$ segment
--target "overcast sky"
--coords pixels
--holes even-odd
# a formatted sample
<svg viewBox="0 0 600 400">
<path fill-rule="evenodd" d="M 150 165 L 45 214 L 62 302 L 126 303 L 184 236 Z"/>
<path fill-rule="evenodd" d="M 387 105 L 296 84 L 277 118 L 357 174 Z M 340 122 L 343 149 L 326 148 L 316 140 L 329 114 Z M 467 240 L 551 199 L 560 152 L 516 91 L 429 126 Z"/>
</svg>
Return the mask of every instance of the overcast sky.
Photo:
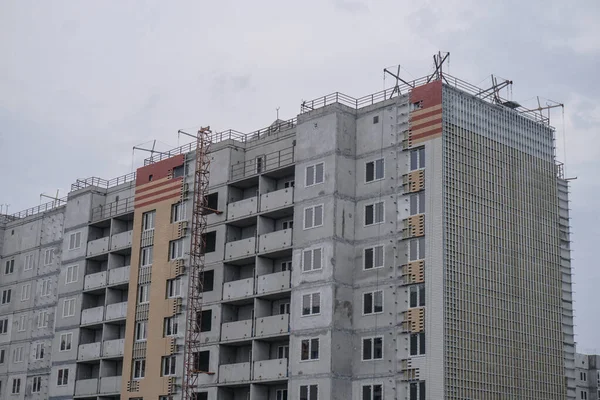
<svg viewBox="0 0 600 400">
<path fill-rule="evenodd" d="M 67 194 L 70 184 L 78 178 L 97 176 L 108 179 L 130 172 L 147 155 L 139 153 L 132 159 L 132 146 L 156 139 L 160 151 L 189 141 L 177 136 L 177 129 L 210 125 L 216 132 L 230 128 L 246 132 L 269 125 L 275 119 L 277 106 L 283 119 L 296 117 L 301 102 L 337 91 L 356 97 L 383 89 L 383 67 L 401 64 L 406 78 L 417 78 L 432 71 L 432 55 L 439 50 L 451 52 L 449 73 L 475 84 L 487 85 L 491 73 L 514 81 L 512 98 L 533 108 L 536 95 L 566 104 L 564 119 L 560 109 L 552 113 L 552 123 L 557 129 L 557 156 L 563 162 L 566 141 L 567 176 L 572 177 L 571 195 L 576 319 L 578 351 L 600 353 L 600 274 L 595 256 L 600 240 L 598 210 L 600 191 L 600 83 L 600 1 L 487 1 L 483 0 L 405 1 L 312 0 L 296 1 L 53 1 L 37 2 L 0 0 L 0 202 L 13 212 L 39 204 L 40 192 Z"/>
</svg>

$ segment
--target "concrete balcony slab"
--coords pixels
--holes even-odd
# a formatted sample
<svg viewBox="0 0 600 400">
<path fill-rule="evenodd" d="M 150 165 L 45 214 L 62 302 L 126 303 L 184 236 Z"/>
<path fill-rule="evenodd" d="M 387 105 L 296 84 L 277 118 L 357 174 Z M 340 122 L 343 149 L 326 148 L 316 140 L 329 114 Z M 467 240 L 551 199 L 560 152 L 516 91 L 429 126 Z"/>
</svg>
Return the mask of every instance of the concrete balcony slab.
<svg viewBox="0 0 600 400">
<path fill-rule="evenodd" d="M 125 231 L 112 236 L 110 246 L 111 250 L 118 250 L 123 248 L 132 247 L 132 231 Z"/>
<path fill-rule="evenodd" d="M 99 288 L 105 287 L 107 283 L 107 271 L 103 271 L 97 273 L 86 275 L 84 279 L 84 290 L 91 290 Z"/>
<path fill-rule="evenodd" d="M 112 340 L 108 340 L 103 342 L 102 355 L 104 357 L 122 357 L 124 353 L 124 339 L 116 339 Z"/>
<path fill-rule="evenodd" d="M 100 394 L 107 394 L 120 393 L 121 389 L 121 384 L 122 376 L 112 376 L 108 377 L 104 377 L 100 378 Z"/>
<path fill-rule="evenodd" d="M 96 395 L 98 392 L 98 378 L 94 378 L 92 379 L 76 380 L 75 385 L 75 395 L 77 396 L 92 395 Z"/>
<path fill-rule="evenodd" d="M 289 334 L 289 314 L 280 314 L 282 315 L 277 315 L 259 318 L 256 318 L 255 333 L 256 337 L 268 336 L 285 334 Z"/>
<path fill-rule="evenodd" d="M 269 211 L 280 208 L 290 206 L 293 204 L 293 188 L 287 188 L 272 192 L 261 195 L 260 208 L 261 212 Z"/>
<path fill-rule="evenodd" d="M 258 203 L 258 197 L 254 197 L 246 199 L 235 202 L 229 203 L 227 207 L 227 219 L 229 220 L 246 217 L 256 214 L 258 209 L 257 205 Z"/>
<path fill-rule="evenodd" d="M 256 254 L 256 240 L 255 236 L 250 238 L 244 239 L 226 243 L 225 252 L 225 260 L 233 259 L 250 256 Z"/>
<path fill-rule="evenodd" d="M 257 294 L 264 294 L 276 292 L 290 289 L 290 270 L 265 275 L 257 276 Z"/>
<path fill-rule="evenodd" d="M 223 323 L 221 327 L 221 340 L 225 341 L 230 340 L 234 340 L 247 339 L 252 337 L 252 320 L 246 320 L 242 321 L 238 321 L 226 323 Z"/>
<path fill-rule="evenodd" d="M 80 361 L 85 360 L 96 359 L 100 357 L 101 346 L 101 342 L 95 342 L 93 343 L 83 344 L 79 345 L 78 350 L 78 360 Z"/>
<path fill-rule="evenodd" d="M 284 358 L 283 359 L 263 360 L 254 362 L 254 380 L 272 380 L 283 379 L 288 376 L 288 360 Z"/>
<path fill-rule="evenodd" d="M 111 304 L 106 306 L 106 315 L 105 317 L 107 321 L 110 320 L 122 319 L 126 318 L 127 312 L 127 302 L 122 302 L 120 303 Z"/>
<path fill-rule="evenodd" d="M 84 325 L 88 324 L 99 323 L 103 321 L 104 317 L 104 306 L 95 307 L 83 310 L 81 314 L 81 324 Z"/>
<path fill-rule="evenodd" d="M 250 380 L 250 373 L 251 365 L 250 361 L 245 363 L 229 364 L 219 366 L 219 383 L 226 383 L 248 381 Z"/>
<path fill-rule="evenodd" d="M 89 257 L 96 256 L 100 254 L 108 252 L 110 248 L 110 237 L 106 237 L 98 239 L 88 242 L 87 247 L 87 256 Z"/>
<path fill-rule="evenodd" d="M 113 285 L 127 283 L 129 280 L 130 270 L 130 266 L 123 266 L 125 267 L 116 268 L 109 270 L 108 283 L 109 285 Z"/>
<path fill-rule="evenodd" d="M 258 249 L 259 253 L 272 252 L 292 247 L 292 229 L 285 229 L 283 230 L 276 231 L 265 234 L 259 236 L 259 245 Z"/>
<path fill-rule="evenodd" d="M 244 279 L 235 281 L 227 282 L 223 284 L 223 300 L 228 300 L 247 297 L 248 296 L 252 296 L 254 293 L 254 278 L 248 278 Z"/>
</svg>

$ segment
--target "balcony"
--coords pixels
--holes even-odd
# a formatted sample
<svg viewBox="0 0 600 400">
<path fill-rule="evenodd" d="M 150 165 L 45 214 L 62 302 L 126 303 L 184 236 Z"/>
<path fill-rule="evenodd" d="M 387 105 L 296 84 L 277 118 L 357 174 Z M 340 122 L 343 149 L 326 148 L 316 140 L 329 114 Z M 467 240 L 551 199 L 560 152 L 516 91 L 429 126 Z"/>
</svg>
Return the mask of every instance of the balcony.
<svg viewBox="0 0 600 400">
<path fill-rule="evenodd" d="M 249 198 L 228 204 L 227 211 L 227 219 L 229 220 L 246 217 L 256 214 L 258 209 L 257 205 L 258 201 L 258 197 Z"/>
<path fill-rule="evenodd" d="M 225 254 L 225 258 L 226 260 L 249 256 L 250 255 L 254 255 L 256 252 L 256 238 L 254 237 L 244 239 L 226 243 Z"/>
<path fill-rule="evenodd" d="M 109 285 L 113 285 L 127 283 L 129 282 L 130 266 L 126 266 L 124 267 L 116 268 L 109 270 L 108 283 Z"/>
<path fill-rule="evenodd" d="M 272 192 L 261 195 L 260 208 L 260 212 L 268 211 L 284 207 L 293 205 L 293 188 L 287 188 Z"/>
<path fill-rule="evenodd" d="M 287 377 L 288 373 L 288 360 L 284 358 L 280 359 L 264 360 L 254 362 L 254 380 L 268 380 L 283 379 Z"/>
<path fill-rule="evenodd" d="M 105 377 L 100 378 L 100 394 L 107 394 L 120 393 L 122 376 L 111 376 Z"/>
<path fill-rule="evenodd" d="M 254 278 L 248 278 L 246 279 L 239 280 L 223 283 L 223 300 L 230 300 L 254 295 Z"/>
<path fill-rule="evenodd" d="M 96 359 L 100 357 L 101 343 L 99 342 L 95 342 L 93 343 L 83 344 L 79 345 L 78 352 L 78 360 L 80 361 L 85 360 Z"/>
<path fill-rule="evenodd" d="M 257 277 L 257 294 L 264 294 L 286 290 L 290 289 L 290 270 L 264 275 Z"/>
<path fill-rule="evenodd" d="M 255 336 L 257 337 L 277 335 L 286 334 L 289 332 L 289 314 L 283 314 L 277 315 L 264 317 L 256 319 Z"/>
<path fill-rule="evenodd" d="M 219 383 L 225 383 L 246 381 L 250 381 L 250 362 L 243 363 L 231 364 L 219 365 Z"/>
<path fill-rule="evenodd" d="M 81 325 L 91 324 L 96 323 L 101 323 L 104 318 L 104 306 L 99 306 L 101 307 L 96 307 L 83 310 L 81 314 Z"/>
<path fill-rule="evenodd" d="M 109 251 L 110 247 L 110 237 L 106 237 L 98 239 L 88 242 L 87 247 L 87 257 L 96 256 Z"/>
<path fill-rule="evenodd" d="M 107 271 L 103 271 L 97 273 L 86 275 L 84 281 L 84 290 L 91 290 L 99 288 L 106 286 L 107 280 Z"/>
<path fill-rule="evenodd" d="M 259 253 L 269 252 L 276 251 L 288 248 L 292 246 L 292 229 L 283 229 L 285 230 L 280 230 L 261 235 L 259 239 Z"/>
<path fill-rule="evenodd" d="M 108 340 L 103 342 L 102 355 L 104 357 L 122 357 L 124 353 L 124 339 L 117 339 L 113 340 Z"/>
<path fill-rule="evenodd" d="M 223 323 L 221 329 L 221 340 L 225 341 L 228 340 L 234 340 L 247 339 L 252 336 L 252 320 L 250 319 L 248 320 L 231 322 L 227 323 Z"/>
<path fill-rule="evenodd" d="M 110 247 L 112 251 L 124 248 L 131 247 L 132 245 L 132 231 L 128 231 L 119 233 L 112 236 L 111 240 Z"/>
<path fill-rule="evenodd" d="M 127 312 L 127 302 L 122 302 L 120 303 L 111 304 L 106 306 L 106 321 L 111 320 L 122 319 L 126 318 Z"/>
<path fill-rule="evenodd" d="M 75 396 L 93 395 L 97 394 L 98 390 L 98 378 L 94 378 L 91 379 L 76 380 L 75 387 Z"/>
</svg>

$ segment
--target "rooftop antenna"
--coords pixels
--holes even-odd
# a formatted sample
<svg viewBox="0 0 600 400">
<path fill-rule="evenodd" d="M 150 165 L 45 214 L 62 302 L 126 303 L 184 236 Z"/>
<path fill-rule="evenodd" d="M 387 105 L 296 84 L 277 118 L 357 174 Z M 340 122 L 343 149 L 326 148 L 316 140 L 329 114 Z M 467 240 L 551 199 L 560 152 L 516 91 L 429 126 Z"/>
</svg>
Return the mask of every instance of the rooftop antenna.
<svg viewBox="0 0 600 400">
<path fill-rule="evenodd" d="M 154 140 L 153 143 L 152 148 L 150 149 L 143 148 L 138 146 L 133 146 L 133 150 L 139 150 L 149 152 L 151 153 L 151 158 L 154 154 L 155 153 L 165 155 L 169 155 L 166 153 L 155 150 L 156 140 Z"/>
<path fill-rule="evenodd" d="M 442 53 L 439 50 L 437 54 L 433 55 L 434 65 L 435 69 L 432 75 L 428 77 L 427 83 L 437 80 L 442 80 L 448 83 L 446 79 L 443 74 L 443 66 L 447 59 L 449 64 L 449 59 L 450 53 L 446 52 Z"/>
<path fill-rule="evenodd" d="M 279 111 L 280 107 L 277 107 L 276 110 L 276 119 L 278 122 L 279 118 Z"/>
<path fill-rule="evenodd" d="M 385 80 L 385 75 L 387 74 L 395 78 L 395 85 L 389 98 L 391 98 L 396 94 L 400 95 L 401 91 L 399 83 L 401 82 L 410 87 L 413 88 L 415 87 L 414 83 L 410 83 L 406 81 L 400 77 L 400 71 L 401 67 L 399 64 L 397 67 L 397 72 L 395 73 L 391 71 L 387 68 L 384 68 L 384 82 Z"/>
<path fill-rule="evenodd" d="M 59 197 L 59 189 L 57 189 L 55 197 L 47 195 L 43 193 L 40 194 L 40 206 L 42 202 L 43 197 L 44 198 L 47 198 L 53 200 L 53 203 L 61 205 L 60 204 L 61 200 Z"/>
</svg>

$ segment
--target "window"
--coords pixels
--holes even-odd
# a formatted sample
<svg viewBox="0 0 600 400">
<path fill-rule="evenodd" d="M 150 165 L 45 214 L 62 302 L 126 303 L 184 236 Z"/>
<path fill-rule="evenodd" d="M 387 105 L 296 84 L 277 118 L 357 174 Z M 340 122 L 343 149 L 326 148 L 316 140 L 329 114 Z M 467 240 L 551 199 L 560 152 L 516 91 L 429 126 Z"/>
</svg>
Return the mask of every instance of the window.
<svg viewBox="0 0 600 400">
<path fill-rule="evenodd" d="M 414 103 L 410 103 L 410 111 L 413 111 L 418 110 L 423 108 L 423 100 L 415 102 Z"/>
<path fill-rule="evenodd" d="M 54 259 L 54 249 L 47 249 L 45 250 L 44 259 L 44 266 L 47 266 L 52 264 Z"/>
<path fill-rule="evenodd" d="M 211 331 L 212 327 L 212 309 L 208 309 L 201 312 L 197 313 L 197 324 L 198 324 L 200 328 L 200 332 L 207 332 Z"/>
<path fill-rule="evenodd" d="M 384 202 L 380 201 L 375 203 L 366 205 L 365 208 L 365 226 L 367 226 L 382 223 L 384 222 Z"/>
<path fill-rule="evenodd" d="M 281 271 L 291 271 L 292 267 L 292 261 L 283 261 L 285 262 L 281 262 Z"/>
<path fill-rule="evenodd" d="M 50 296 L 51 292 L 51 279 L 44 279 L 43 281 L 42 279 L 41 296 L 44 297 Z"/>
<path fill-rule="evenodd" d="M 288 345 L 284 345 L 282 346 L 278 346 L 277 350 L 278 358 L 279 359 L 289 359 L 289 347 Z"/>
<path fill-rule="evenodd" d="M 135 336 L 135 341 L 138 342 L 146 341 L 147 337 L 147 321 L 137 321 L 136 323 Z"/>
<path fill-rule="evenodd" d="M 409 393 L 409 400 L 426 400 L 425 382 L 416 382 L 410 384 Z"/>
<path fill-rule="evenodd" d="M 13 378 L 12 383 L 12 394 L 20 394 L 21 382 L 21 378 Z"/>
<path fill-rule="evenodd" d="M 410 215 L 414 215 L 424 213 L 425 211 L 425 194 L 423 191 L 410 195 Z"/>
<path fill-rule="evenodd" d="M 23 362 L 23 346 L 20 346 L 13 349 L 13 361 L 14 363 L 18 363 Z"/>
<path fill-rule="evenodd" d="M 201 280 L 202 287 L 200 291 L 202 292 L 206 292 L 213 291 L 214 289 L 214 270 L 210 270 L 208 271 L 204 271 L 201 276 Z"/>
<path fill-rule="evenodd" d="M 310 294 L 303 295 L 303 303 L 302 314 L 303 316 L 320 314 L 320 293 L 312 293 Z"/>
<path fill-rule="evenodd" d="M 26 301 L 30 299 L 31 291 L 31 284 L 29 283 L 25 283 L 27 284 L 22 285 L 21 290 L 21 301 Z"/>
<path fill-rule="evenodd" d="M 288 400 L 287 389 L 277 389 L 276 392 L 276 400 Z"/>
<path fill-rule="evenodd" d="M 586 372 L 580 372 L 580 380 L 585 381 L 587 381 L 587 376 Z"/>
<path fill-rule="evenodd" d="M 302 260 L 303 264 L 303 272 L 315 270 L 322 270 L 322 248 L 314 248 L 316 249 L 303 250 L 303 256 Z"/>
<path fill-rule="evenodd" d="M 216 192 L 205 196 L 205 205 L 206 207 L 205 212 L 210 213 L 208 214 L 213 213 L 217 211 L 219 207 L 218 205 L 219 201 L 219 194 L 220 193 Z"/>
<path fill-rule="evenodd" d="M 378 336 L 380 337 L 363 338 L 362 343 L 362 361 L 374 360 L 378 360 L 383 359 L 383 336 Z"/>
<path fill-rule="evenodd" d="M 413 261 L 425 258 L 425 239 L 422 237 L 411 240 L 409 243 L 409 261 Z"/>
<path fill-rule="evenodd" d="M 8 331 L 8 319 L 4 319 L 0 320 L 0 334 L 6 334 Z"/>
<path fill-rule="evenodd" d="M 324 179 L 323 167 L 324 165 L 322 162 L 317 164 L 306 167 L 306 177 L 305 186 L 307 187 L 322 183 L 323 183 Z"/>
<path fill-rule="evenodd" d="M 284 188 L 291 188 L 295 187 L 295 181 L 293 180 L 289 180 L 284 183 Z"/>
<path fill-rule="evenodd" d="M 301 361 L 314 360 L 319 360 L 319 338 L 313 338 L 311 339 L 306 339 L 301 341 Z"/>
<path fill-rule="evenodd" d="M 33 268 L 34 257 L 33 254 L 30 254 L 25 256 L 24 269 L 25 271 L 30 270 Z"/>
<path fill-rule="evenodd" d="M 5 349 L 0 349 L 0 364 L 3 364 L 5 361 Z"/>
<path fill-rule="evenodd" d="M 184 244 L 183 239 L 179 239 L 170 242 L 169 259 L 169 260 L 173 260 L 182 258 L 184 254 Z"/>
<path fill-rule="evenodd" d="M 279 314 L 290 314 L 290 304 L 288 301 L 287 303 L 283 303 L 279 305 Z"/>
<path fill-rule="evenodd" d="M 260 173 L 263 171 L 264 167 L 264 160 L 265 162 L 264 156 L 259 156 L 257 157 L 256 158 L 256 173 Z"/>
<path fill-rule="evenodd" d="M 162 375 L 160 376 L 171 376 L 175 375 L 176 361 L 176 356 L 164 356 L 166 357 L 162 357 Z"/>
<path fill-rule="evenodd" d="M 426 354 L 425 351 L 425 334 L 423 333 L 415 333 L 410 335 L 410 355 L 413 356 L 418 355 L 422 355 Z"/>
<path fill-rule="evenodd" d="M 177 278 L 175 279 L 168 279 L 167 282 L 167 298 L 170 298 L 181 297 L 181 279 Z"/>
<path fill-rule="evenodd" d="M 149 231 L 154 229 L 155 227 L 155 222 L 156 212 L 154 209 L 153 211 L 147 212 L 143 214 L 142 221 L 142 227 L 143 231 Z"/>
<path fill-rule="evenodd" d="M 75 298 L 71 298 L 69 299 L 65 299 L 63 303 L 63 317 L 70 317 L 75 315 Z"/>
<path fill-rule="evenodd" d="M 40 311 L 38 314 L 38 328 L 44 328 L 48 327 L 49 321 L 49 311 Z"/>
<path fill-rule="evenodd" d="M 42 377 L 40 376 L 35 376 L 37 377 L 33 377 L 32 384 L 32 393 L 37 393 L 41 392 L 41 383 Z"/>
<path fill-rule="evenodd" d="M 81 232 L 77 232 L 75 233 L 71 233 L 69 239 L 69 250 L 72 250 L 77 249 L 81 247 Z"/>
<path fill-rule="evenodd" d="M 583 391 L 582 390 L 580 395 L 581 399 L 586 400 L 587 400 L 587 392 Z"/>
<path fill-rule="evenodd" d="M 300 394 L 299 399 L 300 400 L 318 400 L 318 385 L 314 384 L 316 385 L 301 385 L 299 389 Z"/>
<path fill-rule="evenodd" d="M 194 367 L 195 371 L 209 372 L 210 351 L 200 351 L 202 352 L 198 352 L 194 353 Z"/>
<path fill-rule="evenodd" d="M 211 231 L 213 232 L 208 232 L 202 235 L 202 240 L 204 244 L 204 249 L 203 254 L 213 252 L 216 250 L 216 231 Z"/>
<path fill-rule="evenodd" d="M 376 268 L 380 268 L 384 266 L 384 245 L 377 245 L 377 246 L 365 248 L 364 251 L 364 269 L 366 270 Z"/>
<path fill-rule="evenodd" d="M 282 221 L 282 229 L 293 229 L 293 220 Z"/>
<path fill-rule="evenodd" d="M 165 337 L 172 336 L 174 336 L 178 334 L 178 322 L 177 317 L 173 316 L 174 317 L 168 317 L 164 319 L 164 333 L 163 333 Z"/>
<path fill-rule="evenodd" d="M 410 153 L 410 171 L 420 169 L 425 167 L 425 153 L 424 148 L 420 148 L 418 149 L 412 150 Z"/>
<path fill-rule="evenodd" d="M 186 203 L 184 202 L 178 202 L 180 203 L 176 203 L 171 206 L 171 223 L 175 223 L 186 219 Z"/>
<path fill-rule="evenodd" d="M 138 360 L 134 360 L 133 367 L 133 379 L 140 379 L 144 378 L 145 374 L 145 368 L 146 360 L 144 359 L 136 359 Z"/>
<path fill-rule="evenodd" d="M 78 265 L 75 265 L 67 267 L 65 278 L 65 283 L 68 284 L 74 283 L 78 281 Z"/>
<path fill-rule="evenodd" d="M 7 260 L 5 264 L 5 271 L 4 271 L 6 275 L 11 274 L 14 272 L 14 259 L 10 259 L 12 260 Z"/>
<path fill-rule="evenodd" d="M 363 294 L 363 314 L 366 315 L 381 313 L 383 312 L 383 290 L 377 290 L 379 291 L 368 292 Z"/>
<path fill-rule="evenodd" d="M 35 345 L 34 358 L 36 360 L 42 360 L 44 357 L 44 343 L 38 343 Z"/>
<path fill-rule="evenodd" d="M 6 304 L 10 303 L 11 299 L 11 297 L 12 289 L 5 289 L 7 290 L 3 290 L 1 304 Z"/>
<path fill-rule="evenodd" d="M 173 169 L 173 176 L 174 178 L 181 177 L 185 175 L 185 165 L 181 165 L 174 168 Z"/>
<path fill-rule="evenodd" d="M 148 284 L 140 284 L 138 288 L 138 304 L 144 304 L 149 302 L 149 295 L 150 285 Z"/>
<path fill-rule="evenodd" d="M 142 267 L 152 265 L 153 259 L 153 246 L 148 246 L 150 247 L 143 247 L 141 250 L 140 263 Z"/>
<path fill-rule="evenodd" d="M 410 294 L 409 305 L 412 309 L 412 307 L 420 307 L 425 306 L 425 284 L 415 285 L 410 287 Z"/>
<path fill-rule="evenodd" d="M 362 388 L 362 396 L 361 400 L 382 400 L 383 398 L 383 385 L 381 384 L 374 384 L 372 385 L 363 385 Z"/>
<path fill-rule="evenodd" d="M 379 116 L 377 115 L 375 116 L 373 116 L 373 124 L 377 124 L 379 121 Z"/>
<path fill-rule="evenodd" d="M 62 368 L 64 369 L 59 369 L 58 372 L 57 386 L 65 386 L 68 384 L 68 380 L 69 370 L 68 368 Z"/>
<path fill-rule="evenodd" d="M 68 333 L 62 333 L 60 336 L 60 351 L 67 351 L 71 350 L 72 346 L 72 333 L 70 332 Z"/>
<path fill-rule="evenodd" d="M 17 330 L 20 332 L 22 332 L 26 330 L 26 316 L 24 315 L 20 315 L 19 318 L 17 325 Z"/>
<path fill-rule="evenodd" d="M 317 206 L 308 207 L 304 209 L 304 229 L 308 229 L 321 226 L 323 225 L 323 205 L 315 205 Z"/>
<path fill-rule="evenodd" d="M 208 400 L 208 392 L 196 392 L 195 395 L 195 397 L 193 397 L 193 400 Z"/>
<path fill-rule="evenodd" d="M 384 158 L 371 161 L 366 163 L 365 182 L 367 183 L 383 179 L 384 177 Z"/>
</svg>

